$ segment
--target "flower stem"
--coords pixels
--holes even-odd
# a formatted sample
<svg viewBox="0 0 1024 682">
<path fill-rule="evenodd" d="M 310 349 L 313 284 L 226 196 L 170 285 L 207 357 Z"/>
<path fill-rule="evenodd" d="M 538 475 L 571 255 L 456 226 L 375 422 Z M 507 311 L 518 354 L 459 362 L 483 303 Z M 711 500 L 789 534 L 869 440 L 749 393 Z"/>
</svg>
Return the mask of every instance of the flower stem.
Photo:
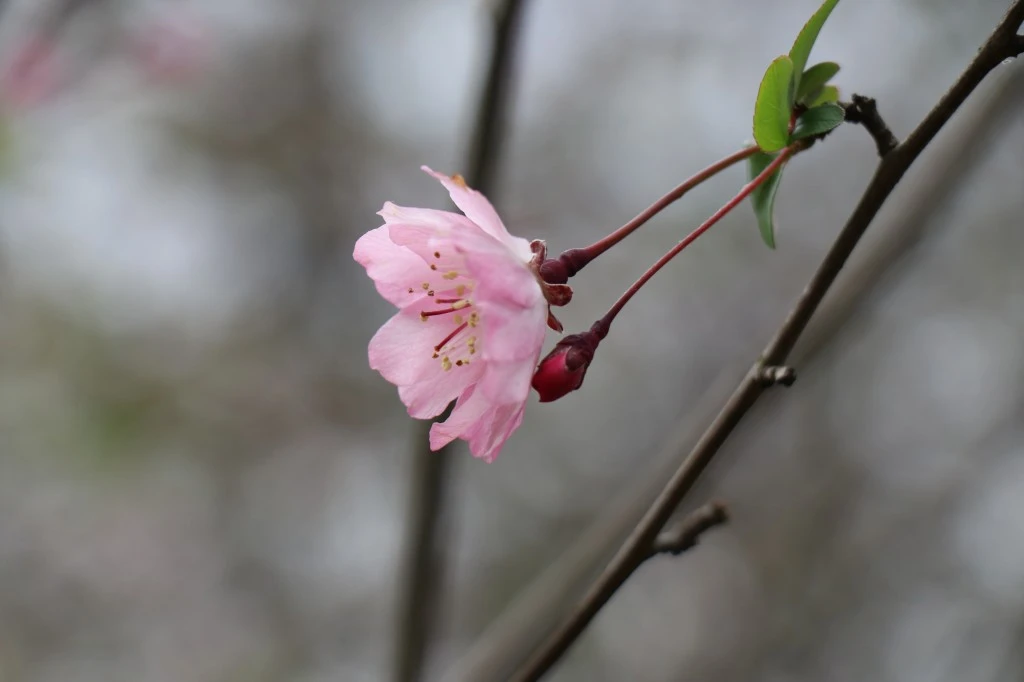
<svg viewBox="0 0 1024 682">
<path fill-rule="evenodd" d="M 685 248 L 731 211 L 759 186 L 767 180 L 789 160 L 794 154 L 804 149 L 800 142 L 786 148 L 757 176 L 743 186 L 737 194 L 657 261 L 622 295 L 605 315 L 593 325 L 592 329 L 601 339 L 606 336 L 614 319 L 626 304 L 653 276 Z"/>
<path fill-rule="evenodd" d="M 540 268 L 540 273 L 546 282 L 553 284 L 563 284 L 591 261 L 618 243 L 663 210 L 700 184 L 726 169 L 760 151 L 756 145 L 739 150 L 705 168 L 683 182 L 624 225 L 605 237 L 587 247 L 567 250 L 557 258 L 546 261 Z"/>
</svg>

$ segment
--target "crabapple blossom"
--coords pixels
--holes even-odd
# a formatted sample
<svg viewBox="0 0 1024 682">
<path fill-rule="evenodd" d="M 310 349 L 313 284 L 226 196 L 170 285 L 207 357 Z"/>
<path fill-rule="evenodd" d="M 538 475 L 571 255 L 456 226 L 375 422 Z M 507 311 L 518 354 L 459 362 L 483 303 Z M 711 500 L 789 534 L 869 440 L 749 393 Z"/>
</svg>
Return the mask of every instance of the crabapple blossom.
<svg viewBox="0 0 1024 682">
<path fill-rule="evenodd" d="M 549 312 L 549 302 L 558 305 L 568 301 L 571 291 L 566 285 L 547 285 L 540 280 L 536 270 L 544 259 L 544 245 L 510 235 L 490 202 L 480 193 L 468 187 L 460 175 L 447 176 L 422 167 L 444 185 L 463 214 L 433 209 L 401 207 L 388 202 L 379 213 L 386 224 L 367 233 L 357 241 L 353 257 L 364 267 L 381 295 L 400 310 L 378 331 L 369 344 L 369 365 L 396 386 L 411 417 L 427 419 L 441 414 L 453 399 L 458 401 L 446 421 L 433 424 L 430 433 L 430 448 L 436 450 L 456 439 L 466 440 L 473 455 L 491 462 L 522 421 L 526 402 L 548 324 L 559 327 Z"/>
</svg>

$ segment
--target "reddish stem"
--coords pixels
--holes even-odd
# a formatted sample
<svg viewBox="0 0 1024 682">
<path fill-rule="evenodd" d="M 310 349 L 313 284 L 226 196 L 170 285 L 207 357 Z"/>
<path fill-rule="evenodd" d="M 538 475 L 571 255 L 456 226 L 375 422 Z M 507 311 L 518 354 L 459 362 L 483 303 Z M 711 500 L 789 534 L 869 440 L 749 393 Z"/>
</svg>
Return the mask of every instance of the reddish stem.
<svg viewBox="0 0 1024 682">
<path fill-rule="evenodd" d="M 593 325 L 592 330 L 602 338 L 607 334 L 613 320 L 631 298 L 661 269 L 685 248 L 725 216 L 774 173 L 795 153 L 803 148 L 798 143 L 784 149 L 761 173 L 750 181 L 729 201 L 657 261 L 622 295 L 605 315 Z"/>
<path fill-rule="evenodd" d="M 587 247 L 568 250 L 555 259 L 550 259 L 541 265 L 540 273 L 546 283 L 563 284 L 591 261 L 618 243 L 663 210 L 700 184 L 726 169 L 760 151 L 756 145 L 738 151 L 705 168 L 683 182 L 635 217 L 612 233 Z"/>
</svg>

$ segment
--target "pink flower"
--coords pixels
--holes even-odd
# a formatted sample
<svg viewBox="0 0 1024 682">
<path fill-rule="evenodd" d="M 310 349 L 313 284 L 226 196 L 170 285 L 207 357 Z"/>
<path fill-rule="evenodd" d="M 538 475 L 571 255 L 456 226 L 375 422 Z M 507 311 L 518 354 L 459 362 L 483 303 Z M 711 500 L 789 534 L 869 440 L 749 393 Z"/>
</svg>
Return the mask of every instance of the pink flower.
<svg viewBox="0 0 1024 682">
<path fill-rule="evenodd" d="M 43 37 L 35 37 L 28 40 L 15 54 L 12 61 L 5 66 L 2 77 L 2 87 L 4 98 L 17 107 L 24 108 L 35 106 L 55 93 L 60 87 L 60 71 L 56 54 L 56 46 L 52 41 Z"/>
<path fill-rule="evenodd" d="M 510 235 L 489 201 L 457 175 L 451 177 L 422 168 L 442 183 L 465 215 L 439 210 L 400 207 L 387 202 L 380 213 L 386 224 L 362 236 L 355 245 L 354 258 L 367 269 L 381 295 L 400 309 L 375 335 L 369 345 L 369 365 L 398 387 L 400 397 L 413 418 L 431 418 L 439 415 L 452 400 L 459 399 L 447 421 L 432 425 L 429 445 L 435 451 L 457 438 L 466 440 L 473 455 L 491 462 L 521 422 L 548 321 L 546 291 L 535 272 L 543 258 L 543 245 Z"/>
<path fill-rule="evenodd" d="M 149 77 L 158 82 L 167 84 L 184 81 L 200 72 L 208 60 L 210 48 L 206 27 L 199 19 L 181 8 L 174 8 L 174 15 L 168 11 L 151 19 L 147 23 L 129 34 L 129 50 L 140 62 L 143 69 Z"/>
</svg>

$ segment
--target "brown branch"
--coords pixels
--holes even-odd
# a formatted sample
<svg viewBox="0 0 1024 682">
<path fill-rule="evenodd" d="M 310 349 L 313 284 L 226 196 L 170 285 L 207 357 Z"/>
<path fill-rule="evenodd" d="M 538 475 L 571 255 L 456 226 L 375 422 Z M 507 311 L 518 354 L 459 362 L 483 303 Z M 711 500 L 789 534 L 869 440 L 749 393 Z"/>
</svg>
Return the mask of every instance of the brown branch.
<svg viewBox="0 0 1024 682">
<path fill-rule="evenodd" d="M 850 123 L 862 125 L 875 141 L 879 157 L 884 157 L 899 145 L 899 141 L 882 118 L 877 109 L 877 104 L 874 99 L 854 94 L 850 103 L 842 103 L 845 113 L 845 120 Z"/>
<path fill-rule="evenodd" d="M 422 678 L 429 634 L 434 629 L 433 624 L 442 573 L 442 544 L 438 539 L 443 533 L 446 486 L 451 466 L 451 445 L 433 453 L 428 446 L 430 422 L 424 422 L 416 431 L 417 450 L 413 453 L 412 490 L 407 523 L 408 534 L 397 617 L 395 682 L 412 682 Z M 473 136 L 467 154 L 466 176 L 477 190 L 490 194 L 501 153 L 502 133 L 512 85 L 518 29 L 525 5 L 525 0 L 498 0 L 492 8 L 493 32 L 487 72 L 477 108 Z"/>
<path fill-rule="evenodd" d="M 728 511 L 725 505 L 719 502 L 712 502 L 704 505 L 695 510 L 682 519 L 675 527 L 663 531 L 656 537 L 651 546 L 648 558 L 664 553 L 676 556 L 696 546 L 701 536 L 706 532 L 717 526 L 727 523 L 729 519 Z"/>
<path fill-rule="evenodd" d="M 955 83 L 905 141 L 883 157 L 855 209 L 796 304 L 762 354 L 762 360 L 751 369 L 606 568 L 588 590 L 576 608 L 512 678 L 516 682 L 536 681 L 558 661 L 607 602 L 649 554 L 651 543 L 727 438 L 765 390 L 757 375 L 764 365 L 782 365 L 858 242 L 885 201 L 913 162 L 985 77 L 1005 59 L 1016 54 L 1017 30 L 1024 20 L 1024 0 L 1016 0 L 999 25 Z"/>
<path fill-rule="evenodd" d="M 592 578 L 601 562 L 607 562 L 612 548 L 621 543 L 674 470 L 673 461 L 689 449 L 734 384 L 730 371 L 723 369 L 694 404 L 685 407 L 673 431 L 647 461 L 642 471 L 600 511 L 569 547 L 546 566 L 515 598 L 442 678 L 449 682 L 477 682 L 508 678 L 513 667 L 548 634 L 542 625 L 553 621 L 570 606 L 579 585 Z M 892 284 L 894 268 L 923 243 L 925 235 L 937 236 L 926 228 L 957 198 L 957 193 L 996 141 L 1002 124 L 1024 100 L 1024 64 L 1018 64 L 1001 78 L 997 72 L 990 95 L 979 98 L 929 165 L 929 170 L 896 212 L 890 212 L 884 224 L 874 230 L 884 237 L 857 251 L 855 262 L 844 269 L 839 286 L 835 286 L 801 339 L 795 353 L 797 366 L 810 366 L 834 340 L 847 323 L 882 286 Z"/>
</svg>

